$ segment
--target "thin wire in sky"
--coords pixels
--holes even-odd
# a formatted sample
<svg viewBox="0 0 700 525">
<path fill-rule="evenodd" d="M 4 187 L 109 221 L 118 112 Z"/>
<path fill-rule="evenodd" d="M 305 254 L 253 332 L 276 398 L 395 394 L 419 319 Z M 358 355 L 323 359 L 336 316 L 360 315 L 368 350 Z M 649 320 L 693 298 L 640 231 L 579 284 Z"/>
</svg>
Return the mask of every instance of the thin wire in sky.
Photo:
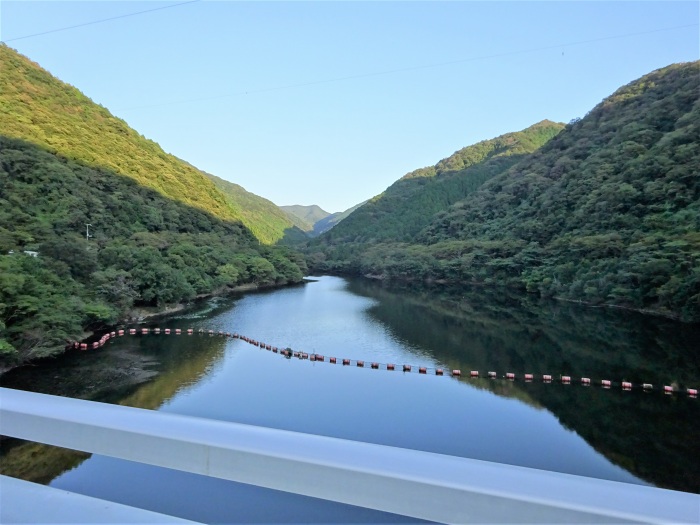
<svg viewBox="0 0 700 525">
<path fill-rule="evenodd" d="M 102 23 L 109 21 L 130 17 L 152 12 L 171 8 L 198 2 L 201 0 L 189 0 L 184 2 L 179 3 L 146 10 L 137 12 L 129 13 L 112 17 L 70 26 L 50 30 L 23 36 L 7 39 L 8 40 L 1 40 L 6 43 L 35 37 L 82 27 Z"/>
<path fill-rule="evenodd" d="M 638 36 L 699 26 L 699 23 L 657 29 L 640 32 L 623 34 L 573 42 L 551 45 L 535 48 L 516 50 L 437 63 L 418 65 L 377 72 L 365 73 L 327 79 L 323 79 L 244 91 L 206 97 L 193 98 L 120 109 L 119 111 L 127 111 L 196 102 L 215 100 L 224 98 L 282 90 L 370 77 L 380 76 L 398 73 L 425 69 L 470 62 L 549 50 L 610 40 Z"/>
</svg>

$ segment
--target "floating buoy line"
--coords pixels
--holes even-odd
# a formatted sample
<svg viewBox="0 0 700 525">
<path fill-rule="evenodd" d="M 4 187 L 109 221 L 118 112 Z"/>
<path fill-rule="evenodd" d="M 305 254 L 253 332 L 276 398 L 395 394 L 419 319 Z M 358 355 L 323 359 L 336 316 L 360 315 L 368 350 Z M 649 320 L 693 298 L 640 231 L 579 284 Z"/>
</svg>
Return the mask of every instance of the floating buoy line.
<svg viewBox="0 0 700 525">
<path fill-rule="evenodd" d="M 441 368 L 417 366 L 409 364 L 397 365 L 393 363 L 366 362 L 362 360 L 332 357 L 327 357 L 321 354 L 296 351 L 289 348 L 279 348 L 236 333 L 190 328 L 185 329 L 155 328 L 132 328 L 116 330 L 106 333 L 97 341 L 89 343 L 74 341 L 65 348 L 85 351 L 91 349 L 97 349 L 105 345 L 110 339 L 127 335 L 172 335 L 192 335 L 197 334 L 238 339 L 259 348 L 279 354 L 287 358 L 295 358 L 317 362 L 339 363 L 343 366 L 352 366 L 390 371 L 401 370 L 406 373 L 428 374 L 442 376 L 478 378 L 503 379 L 510 381 L 522 380 L 527 383 L 538 381 L 544 383 L 558 382 L 565 385 L 578 384 L 586 388 L 596 384 L 605 390 L 618 386 L 624 391 L 639 389 L 649 392 L 658 389 L 652 383 L 634 383 L 626 381 L 618 382 L 606 379 L 595 382 L 588 377 L 575 378 L 565 375 L 554 376 L 549 374 L 538 375 L 527 373 L 520 375 L 510 372 L 499 374 L 493 370 L 483 373 L 477 370 L 471 370 L 463 374 L 460 369 L 446 370 Z M 694 388 L 679 389 L 671 385 L 664 385 L 661 391 L 667 395 L 686 393 L 690 398 L 697 398 L 698 390 Z"/>
</svg>

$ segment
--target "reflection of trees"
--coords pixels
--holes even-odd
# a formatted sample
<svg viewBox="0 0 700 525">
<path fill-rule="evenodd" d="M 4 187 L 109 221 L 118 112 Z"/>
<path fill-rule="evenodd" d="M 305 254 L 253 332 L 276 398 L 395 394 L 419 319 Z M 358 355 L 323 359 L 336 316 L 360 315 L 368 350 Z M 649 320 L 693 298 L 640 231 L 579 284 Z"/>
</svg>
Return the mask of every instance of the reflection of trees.
<svg viewBox="0 0 700 525">
<path fill-rule="evenodd" d="M 152 350 L 158 354 L 158 358 L 163 361 L 163 371 L 151 381 L 141 386 L 128 395 L 114 400 L 117 404 L 155 410 L 165 402 L 171 399 L 180 391 L 198 383 L 223 357 L 226 340 L 223 337 L 189 336 L 171 337 L 164 346 L 162 339 L 152 338 L 146 341 Z"/>
<path fill-rule="evenodd" d="M 55 477 L 80 465 L 85 459 L 89 458 L 91 454 L 58 447 L 50 446 L 13 439 L 9 439 L 1 441 L 0 466 L 0 474 L 38 483 L 49 484 Z"/>
<path fill-rule="evenodd" d="M 700 379 L 700 354 L 694 351 L 700 344 L 700 328 L 694 326 L 617 310 L 588 308 L 573 304 L 541 300 L 500 289 L 424 287 L 377 284 L 361 280 L 352 280 L 349 287 L 350 292 L 379 300 L 368 313 L 388 326 L 399 339 L 431 352 L 435 359 L 455 369 L 506 372 L 582 376 L 616 381 L 651 382 L 657 386 L 674 383 L 682 387 L 696 385 Z M 567 427 L 575 431 L 607 458 L 638 476 L 660 486 L 700 493 L 700 446 L 694 437 L 700 433 L 700 413 L 698 401 L 679 395 L 669 398 L 657 390 L 652 393 L 609 391 L 570 385 L 477 380 L 463 379 L 478 387 L 491 389 L 497 394 L 520 399 L 530 404 L 547 408 Z"/>
<path fill-rule="evenodd" d="M 226 340 L 220 337 L 198 336 L 170 336 L 167 340 L 161 336 L 138 339 L 140 346 L 139 356 L 148 355 L 160 362 L 161 372 L 152 380 L 136 386 L 132 385 L 113 390 L 102 388 L 97 394 L 85 388 L 86 382 L 83 376 L 83 388 L 78 395 L 72 396 L 87 399 L 94 399 L 123 405 L 155 410 L 181 390 L 195 384 L 222 359 Z M 1 474 L 41 483 L 47 484 L 60 475 L 76 467 L 91 456 L 90 454 L 52 446 L 12 439 L 1 441 L 0 460 L 0 470 Z M 106 359 L 104 366 L 108 367 L 111 361 Z M 124 341 L 120 343 L 129 345 L 130 341 Z M 49 394 L 54 392 L 43 390 Z M 112 377 L 107 373 L 106 377 Z"/>
</svg>

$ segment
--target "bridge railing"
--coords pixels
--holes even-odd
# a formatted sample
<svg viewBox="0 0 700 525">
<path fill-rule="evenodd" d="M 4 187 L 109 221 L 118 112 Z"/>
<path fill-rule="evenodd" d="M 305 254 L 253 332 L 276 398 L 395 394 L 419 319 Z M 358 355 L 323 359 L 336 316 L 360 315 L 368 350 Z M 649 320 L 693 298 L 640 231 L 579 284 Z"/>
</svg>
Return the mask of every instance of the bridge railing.
<svg viewBox="0 0 700 525">
<path fill-rule="evenodd" d="M 700 496 L 693 494 L 411 450 L 253 426 L 0 388 L 0 433 L 27 440 L 169 468 L 443 523 L 551 523 L 574 522 L 597 523 L 631 522 L 638 523 L 700 523 Z M 12 513 L 13 502 L 3 498 L 4 513 Z"/>
</svg>

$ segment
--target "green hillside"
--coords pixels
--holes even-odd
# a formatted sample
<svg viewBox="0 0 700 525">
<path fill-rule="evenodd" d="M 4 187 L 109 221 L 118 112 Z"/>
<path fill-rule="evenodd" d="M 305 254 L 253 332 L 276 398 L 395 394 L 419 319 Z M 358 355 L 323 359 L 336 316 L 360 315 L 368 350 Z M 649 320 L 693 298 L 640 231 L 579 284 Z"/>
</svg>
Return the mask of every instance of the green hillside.
<svg viewBox="0 0 700 525">
<path fill-rule="evenodd" d="M 369 201 L 323 237 L 326 243 L 349 243 L 360 244 L 387 241 L 409 241 L 428 224 L 433 216 L 476 190 L 483 182 L 509 168 L 525 155 L 537 149 L 559 132 L 565 126 L 549 121 L 543 121 L 517 133 L 511 133 L 464 148 L 433 166 L 417 170 L 406 175 L 390 186 L 385 192 Z"/>
<path fill-rule="evenodd" d="M 325 218 L 332 214 L 315 205 L 306 206 L 300 205 L 289 205 L 280 207 L 301 230 L 308 232 L 313 231 L 315 223 Z"/>
<path fill-rule="evenodd" d="M 393 184 L 383 193 L 366 202 L 339 224 L 321 236 L 308 247 L 312 257 L 322 271 L 335 271 L 366 272 L 364 267 L 367 251 L 388 243 L 411 242 L 423 228 L 427 226 L 435 215 L 474 192 L 487 180 L 505 171 L 527 155 L 544 144 L 563 129 L 564 125 L 545 120 L 519 132 L 510 133 L 463 148 L 435 165 L 410 172 Z"/>
<path fill-rule="evenodd" d="M 282 238 L 286 229 L 293 226 L 286 217 L 278 215 L 276 206 L 240 189 L 231 189 L 227 199 L 203 172 L 163 150 L 158 144 L 145 138 L 103 107 L 94 103 L 77 89 L 57 79 L 36 64 L 5 45 L 0 43 L 0 130 L 5 137 L 22 139 L 65 157 L 90 166 L 102 168 L 130 178 L 143 186 L 154 190 L 164 196 L 205 211 L 223 220 L 241 220 L 262 242 L 270 244 Z M 234 205 L 230 197 L 235 194 Z"/>
<path fill-rule="evenodd" d="M 283 210 L 270 201 L 249 192 L 239 185 L 222 179 L 213 175 L 203 172 L 214 184 L 224 196 L 230 207 L 255 236 L 263 242 L 298 242 L 306 239 L 306 235 Z"/>
<path fill-rule="evenodd" d="M 650 311 L 690 321 L 700 321 L 700 62 L 667 66 L 621 88 L 582 119 L 573 122 L 538 151 L 523 158 L 509 170 L 492 178 L 473 194 L 435 217 L 413 242 L 375 244 L 351 269 L 380 277 L 508 284 L 544 295 L 595 304 L 605 304 Z M 344 269 L 340 259 L 323 262 L 324 253 L 314 256 L 320 267 Z M 329 233 L 337 235 L 340 227 Z M 342 244 L 335 251 L 342 254 Z"/>
<path fill-rule="evenodd" d="M 0 371 L 35 358 L 62 352 L 66 342 L 84 337 L 89 332 L 138 314 L 138 309 L 148 307 L 154 310 L 243 286 L 269 286 L 301 281 L 306 270 L 302 256 L 285 248 L 263 245 L 243 223 L 264 213 L 220 192 L 201 172 L 161 150 L 83 96 L 6 47 L 0 46 L 0 299 Z M 247 202 L 269 201 L 255 197 Z M 241 207 L 237 216 L 232 202 Z M 258 235 L 270 233 L 262 227 Z"/>
<path fill-rule="evenodd" d="M 317 221 L 313 226 L 313 236 L 317 236 L 329 230 L 334 227 L 349 216 L 353 212 L 368 202 L 364 201 L 342 212 L 337 212 L 329 215 Z"/>
</svg>

